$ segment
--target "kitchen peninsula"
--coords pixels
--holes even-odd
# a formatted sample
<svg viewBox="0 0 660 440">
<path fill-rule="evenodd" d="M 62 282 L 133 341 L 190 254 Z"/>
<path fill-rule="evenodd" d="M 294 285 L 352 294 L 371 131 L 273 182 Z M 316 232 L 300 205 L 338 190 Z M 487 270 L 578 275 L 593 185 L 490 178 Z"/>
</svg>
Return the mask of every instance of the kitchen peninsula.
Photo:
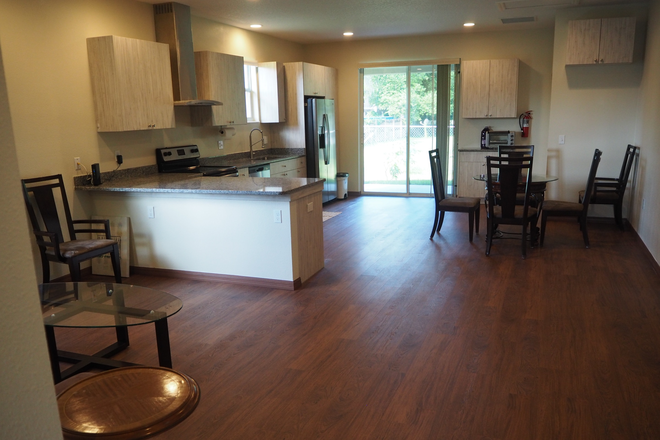
<svg viewBox="0 0 660 440">
<path fill-rule="evenodd" d="M 128 216 L 130 220 L 131 246 L 130 252 L 132 271 L 137 272 L 248 284 L 294 290 L 324 266 L 321 192 L 323 187 L 323 179 L 303 178 L 210 177 L 185 174 L 147 173 L 137 177 L 119 177 L 108 179 L 98 186 L 77 183 L 76 189 L 82 197 L 88 197 L 93 215 L 107 217 Z"/>
</svg>

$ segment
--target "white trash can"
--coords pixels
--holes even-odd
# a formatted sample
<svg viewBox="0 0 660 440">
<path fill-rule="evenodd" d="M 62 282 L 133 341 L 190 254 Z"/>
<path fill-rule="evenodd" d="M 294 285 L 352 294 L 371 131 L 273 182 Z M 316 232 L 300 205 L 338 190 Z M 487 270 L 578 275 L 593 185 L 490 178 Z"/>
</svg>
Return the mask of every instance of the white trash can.
<svg viewBox="0 0 660 440">
<path fill-rule="evenodd" d="M 337 173 L 336 180 L 337 178 L 337 199 L 346 199 L 348 196 L 348 179 L 349 173 L 343 173 L 339 172 L 341 173 Z"/>
</svg>

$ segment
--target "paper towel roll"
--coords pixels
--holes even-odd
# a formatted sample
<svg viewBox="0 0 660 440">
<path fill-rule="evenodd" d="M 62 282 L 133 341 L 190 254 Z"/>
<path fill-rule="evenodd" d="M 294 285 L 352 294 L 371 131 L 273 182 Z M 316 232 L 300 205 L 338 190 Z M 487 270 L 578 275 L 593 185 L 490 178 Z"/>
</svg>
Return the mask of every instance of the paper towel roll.
<svg viewBox="0 0 660 440">
<path fill-rule="evenodd" d="M 221 127 L 219 131 L 220 136 L 218 137 L 221 139 L 229 139 L 234 136 L 235 136 L 236 132 L 234 127 Z"/>
</svg>

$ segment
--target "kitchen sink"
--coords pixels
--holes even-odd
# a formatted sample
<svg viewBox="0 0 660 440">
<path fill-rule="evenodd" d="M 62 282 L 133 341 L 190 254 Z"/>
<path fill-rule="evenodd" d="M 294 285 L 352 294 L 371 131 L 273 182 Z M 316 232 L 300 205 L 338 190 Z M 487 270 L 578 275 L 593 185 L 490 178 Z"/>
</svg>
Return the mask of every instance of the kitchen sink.
<svg viewBox="0 0 660 440">
<path fill-rule="evenodd" d="M 290 157 L 290 155 L 269 155 L 265 156 L 257 157 L 251 160 L 252 163 L 267 161 L 272 160 L 281 159 Z"/>
</svg>

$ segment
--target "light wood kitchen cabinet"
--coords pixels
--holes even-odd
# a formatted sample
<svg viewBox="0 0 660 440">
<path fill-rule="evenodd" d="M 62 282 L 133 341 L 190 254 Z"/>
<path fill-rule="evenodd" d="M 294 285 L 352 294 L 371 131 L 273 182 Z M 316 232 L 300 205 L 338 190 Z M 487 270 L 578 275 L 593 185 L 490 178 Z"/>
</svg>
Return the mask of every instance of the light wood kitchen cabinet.
<svg viewBox="0 0 660 440">
<path fill-rule="evenodd" d="M 310 96 L 326 97 L 330 99 L 335 99 L 335 108 L 337 108 L 336 97 L 336 85 L 337 71 L 333 68 L 301 62 L 284 63 L 286 103 L 286 122 L 272 127 L 271 134 L 274 148 L 305 148 L 305 123 L 304 119 L 305 97 Z M 323 95 L 316 95 L 310 92 L 316 91 L 320 93 L 323 89 Z M 318 82 L 322 80 L 322 86 Z"/>
<path fill-rule="evenodd" d="M 113 132 L 171 128 L 175 126 L 174 108 L 169 51 L 169 45 L 150 41 L 114 36 L 87 38 L 87 46 L 91 80 L 98 132 Z"/>
<path fill-rule="evenodd" d="M 299 157 L 297 158 L 274 162 L 270 163 L 270 172 L 271 177 L 306 177 L 306 162 L 305 157 Z"/>
<path fill-rule="evenodd" d="M 223 106 L 196 106 L 191 108 L 191 124 L 197 126 L 226 126 L 247 124 L 244 77 L 244 67 L 243 57 L 207 51 L 195 52 L 195 63 L 198 99 L 203 100 L 214 100 L 222 102 Z"/>
<path fill-rule="evenodd" d="M 518 81 L 519 63 L 518 59 L 501 59 L 499 60 L 478 60 L 461 62 L 461 80 L 462 84 L 461 103 L 462 118 L 518 118 L 517 111 Z"/>
<path fill-rule="evenodd" d="M 332 68 L 327 68 L 327 66 L 324 70 L 325 82 L 325 99 L 336 99 L 337 91 L 337 70 Z"/>
<path fill-rule="evenodd" d="M 258 81 L 260 116 L 260 123 L 277 123 L 286 121 L 285 100 L 284 69 L 282 62 L 263 62 L 258 64 Z"/>
<path fill-rule="evenodd" d="M 597 64 L 624 63 L 632 63 L 636 21 L 634 17 L 625 17 L 621 18 L 610 18 L 583 20 L 573 20 L 569 22 L 567 42 L 566 65 Z"/>
<path fill-rule="evenodd" d="M 485 183 L 474 179 L 473 177 L 482 174 L 486 174 L 486 156 L 491 155 L 497 155 L 497 152 L 489 151 L 473 150 L 475 151 L 459 151 L 458 164 L 458 181 L 457 194 L 461 197 L 473 197 L 484 198 L 485 194 Z"/>
<path fill-rule="evenodd" d="M 326 67 L 319 65 L 307 63 L 303 63 L 303 73 L 304 95 L 324 97 L 326 96 L 326 88 L 325 75 Z"/>
</svg>

